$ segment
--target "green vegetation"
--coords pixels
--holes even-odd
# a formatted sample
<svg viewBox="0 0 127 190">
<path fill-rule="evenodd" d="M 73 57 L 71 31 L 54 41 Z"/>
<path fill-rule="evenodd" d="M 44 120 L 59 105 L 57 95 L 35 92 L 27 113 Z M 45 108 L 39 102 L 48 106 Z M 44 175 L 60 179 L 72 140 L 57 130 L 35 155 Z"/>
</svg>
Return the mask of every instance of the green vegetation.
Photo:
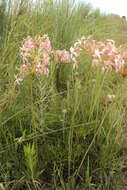
<svg viewBox="0 0 127 190">
<path fill-rule="evenodd" d="M 23 39 L 29 36 L 48 34 L 54 49 L 65 49 L 69 50 L 73 43 L 83 35 L 87 36 L 92 35 L 94 39 L 103 41 L 108 38 L 115 40 L 117 45 L 126 45 L 127 25 L 126 21 L 115 15 L 103 15 L 97 10 L 92 10 L 91 6 L 86 4 L 78 5 L 71 1 L 66 0 L 54 2 L 52 1 L 43 1 L 36 0 L 34 6 L 31 0 L 24 0 L 18 1 L 13 5 L 13 1 L 9 0 L 7 9 L 4 0 L 1 4 L 0 9 L 0 111 L 0 188 L 8 190 L 48 190 L 52 189 L 57 190 L 111 190 L 118 189 L 119 177 L 122 166 L 121 153 L 122 155 L 123 141 L 122 134 L 125 124 L 126 100 L 127 95 L 126 86 L 127 80 L 120 75 L 113 72 L 105 72 L 103 75 L 100 67 L 95 71 L 91 66 L 91 59 L 87 54 L 80 57 L 78 71 L 73 71 L 71 65 L 59 64 L 57 68 L 52 64 L 49 77 L 42 76 L 40 77 L 27 76 L 21 85 L 15 88 L 14 77 L 21 62 L 19 50 L 21 46 Z M 115 99 L 111 102 L 106 99 L 108 94 L 115 95 Z"/>
</svg>

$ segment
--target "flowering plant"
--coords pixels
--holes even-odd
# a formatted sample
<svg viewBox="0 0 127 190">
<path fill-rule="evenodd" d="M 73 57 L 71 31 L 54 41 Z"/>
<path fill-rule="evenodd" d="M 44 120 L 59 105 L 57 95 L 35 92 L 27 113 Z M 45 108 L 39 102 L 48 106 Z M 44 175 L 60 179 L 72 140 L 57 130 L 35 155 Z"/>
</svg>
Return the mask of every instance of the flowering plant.
<svg viewBox="0 0 127 190">
<path fill-rule="evenodd" d="M 75 43 L 70 49 L 71 54 L 71 58 L 73 62 L 74 68 L 77 68 L 78 66 L 78 58 L 83 51 L 88 52 L 92 57 L 93 61 L 92 62 L 92 66 L 95 67 L 96 67 L 100 64 L 98 63 L 103 63 L 102 70 L 103 71 L 107 70 L 105 69 L 113 70 L 113 69 L 117 72 L 118 72 L 124 67 L 125 63 L 121 51 L 120 53 L 117 47 L 116 49 L 115 42 L 112 40 L 108 40 L 104 43 L 105 42 L 97 42 L 90 37 L 87 38 L 83 37 Z"/>
<path fill-rule="evenodd" d="M 24 40 L 21 48 L 20 49 L 20 54 L 22 59 L 22 63 L 19 69 L 19 76 L 15 75 L 15 84 L 20 84 L 20 82 L 22 82 L 25 75 L 31 73 L 36 75 L 41 74 L 43 74 L 47 76 L 49 75 L 49 66 L 51 62 L 51 57 L 54 57 L 54 60 L 55 64 L 64 63 L 66 64 L 73 63 L 73 67 L 74 69 L 78 68 L 78 58 L 80 57 L 81 53 L 85 53 L 87 52 L 92 58 L 92 66 L 94 67 L 98 67 L 101 62 L 102 64 L 102 70 L 103 72 L 108 69 L 109 71 L 115 70 L 116 73 L 121 72 L 121 70 L 125 67 L 126 53 L 126 52 L 119 51 L 119 49 L 115 46 L 115 42 L 112 40 L 106 40 L 106 42 L 102 42 L 100 41 L 98 42 L 94 40 L 90 36 L 86 38 L 83 36 L 81 39 L 74 43 L 74 44 L 70 49 L 70 51 L 64 50 L 53 50 L 51 46 L 51 43 L 48 36 L 46 35 L 41 36 L 37 35 L 33 38 L 29 36 L 25 39 Z"/>
<path fill-rule="evenodd" d="M 48 76 L 49 72 L 48 66 L 50 65 L 50 59 L 52 51 L 51 43 L 47 35 L 45 35 L 42 37 L 40 37 L 39 35 L 32 38 L 29 36 L 25 39 L 24 40 L 21 48 L 20 49 L 20 54 L 22 59 L 22 63 L 19 69 L 19 76 L 15 76 L 15 83 L 19 84 L 23 79 L 25 75 L 31 73 L 36 75 L 39 74 L 43 74 L 47 76 Z"/>
<path fill-rule="evenodd" d="M 33 38 L 29 36 L 25 39 L 23 41 L 22 46 L 20 49 L 20 53 L 22 61 L 20 68 L 18 68 L 19 72 L 19 76 L 15 75 L 15 84 L 20 84 L 20 82 L 22 82 L 25 75 L 31 73 L 36 75 L 41 74 L 43 74 L 47 76 L 49 75 L 49 70 L 48 65 L 49 67 L 51 58 L 53 55 L 55 63 L 57 64 L 61 62 L 66 63 L 70 63 L 71 59 L 70 58 L 70 54 L 68 51 L 64 50 L 52 50 L 51 43 L 48 36 L 46 35 L 41 36 L 37 35 Z"/>
</svg>

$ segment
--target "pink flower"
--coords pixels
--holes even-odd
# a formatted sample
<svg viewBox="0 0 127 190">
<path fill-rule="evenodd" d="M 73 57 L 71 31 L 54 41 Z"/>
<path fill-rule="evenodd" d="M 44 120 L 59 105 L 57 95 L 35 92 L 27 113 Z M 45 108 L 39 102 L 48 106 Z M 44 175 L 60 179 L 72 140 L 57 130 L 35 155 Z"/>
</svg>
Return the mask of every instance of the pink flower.
<svg viewBox="0 0 127 190">
<path fill-rule="evenodd" d="M 48 53 L 44 52 L 43 55 L 43 64 L 48 65 L 50 64 L 50 57 Z"/>
<path fill-rule="evenodd" d="M 38 57 L 35 59 L 34 68 L 36 73 L 40 73 L 41 67 L 41 62 L 39 58 Z"/>
<path fill-rule="evenodd" d="M 70 49 L 71 57 L 77 57 L 81 54 L 80 53 L 79 49 L 71 47 Z"/>
<path fill-rule="evenodd" d="M 101 51 L 100 53 L 99 49 L 96 48 L 94 51 L 94 53 L 93 57 L 99 59 L 101 59 Z"/>
<path fill-rule="evenodd" d="M 40 50 L 41 48 L 44 52 L 45 51 L 49 54 L 51 54 L 52 48 L 51 47 L 51 43 L 48 37 L 47 36 L 46 39 L 43 39 L 45 40 L 40 43 Z"/>
<path fill-rule="evenodd" d="M 22 77 L 23 78 L 25 74 L 29 74 L 31 72 L 37 75 L 38 74 L 43 74 L 47 76 L 48 76 L 49 72 L 48 65 L 50 65 L 50 57 L 52 52 L 51 43 L 47 35 L 43 35 L 42 37 L 38 35 L 37 35 L 33 38 L 29 36 L 25 39 L 23 41 L 22 47 L 20 48 L 20 52 L 23 64 L 21 66 L 19 70 L 21 72 L 19 73 Z M 18 77 L 16 79 L 16 83 L 18 83 L 19 84 L 22 79 Z M 65 59 L 67 59 L 66 57 Z"/>
<path fill-rule="evenodd" d="M 25 65 L 27 64 L 22 64 L 20 68 L 20 72 L 23 74 L 24 73 L 29 72 L 30 68 L 30 64 Z"/>
<path fill-rule="evenodd" d="M 48 77 L 49 73 L 49 69 L 44 65 L 42 63 L 41 68 L 41 73 L 42 73 Z"/>
<path fill-rule="evenodd" d="M 16 85 L 20 85 L 20 83 L 24 80 L 16 75 L 14 75 L 15 80 L 14 83 Z"/>
<path fill-rule="evenodd" d="M 20 49 L 21 55 L 23 59 L 23 62 L 27 61 L 31 53 L 34 49 L 35 48 L 33 40 L 29 35 L 25 40 L 24 38 L 23 45 Z"/>
<path fill-rule="evenodd" d="M 103 73 L 106 69 L 113 70 L 113 69 L 117 72 L 119 72 L 121 68 L 125 66 L 124 56 L 126 57 L 127 53 L 121 54 L 123 53 L 119 53 L 118 49 L 116 48 L 115 43 L 113 40 L 108 39 L 105 43 L 101 42 L 97 42 L 90 37 L 86 38 L 82 37 L 80 41 L 79 39 L 70 49 L 71 57 L 71 59 L 74 65 L 74 68 L 76 68 L 78 67 L 77 62 L 77 58 L 81 55 L 79 54 L 87 52 L 90 56 L 91 55 L 93 59 L 92 64 L 92 66 L 96 67 L 100 64 L 98 63 L 103 63 L 103 68 L 102 66 Z"/>
<path fill-rule="evenodd" d="M 56 63 L 62 62 L 65 63 L 70 63 L 71 59 L 70 58 L 70 53 L 68 51 L 64 50 L 57 50 L 56 52 L 55 50 L 54 57 Z"/>
<path fill-rule="evenodd" d="M 63 50 L 61 54 L 61 62 L 68 63 L 70 63 L 70 56 L 69 52 L 68 52 L 65 50 Z"/>
</svg>

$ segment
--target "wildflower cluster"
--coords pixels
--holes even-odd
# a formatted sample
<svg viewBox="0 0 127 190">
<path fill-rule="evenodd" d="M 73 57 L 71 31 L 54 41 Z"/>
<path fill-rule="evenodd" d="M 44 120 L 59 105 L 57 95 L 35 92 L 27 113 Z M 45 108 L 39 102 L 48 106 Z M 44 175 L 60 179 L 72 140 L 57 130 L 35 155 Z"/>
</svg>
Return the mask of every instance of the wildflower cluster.
<svg viewBox="0 0 127 190">
<path fill-rule="evenodd" d="M 93 59 L 92 64 L 95 68 L 96 67 L 100 64 L 98 63 L 103 63 L 102 70 L 105 71 L 106 69 L 113 70 L 113 69 L 117 72 L 119 72 L 120 71 L 123 66 L 124 68 L 125 62 L 123 58 L 122 53 L 119 52 L 118 48 L 116 48 L 115 43 L 113 40 L 108 40 L 104 43 L 105 42 L 97 42 L 90 37 L 87 38 L 83 37 L 80 40 L 75 43 L 73 47 L 70 48 L 71 56 L 71 58 L 73 62 L 74 68 L 77 68 L 78 66 L 78 58 L 83 51 L 87 52 L 91 55 Z"/>
<path fill-rule="evenodd" d="M 49 75 L 49 66 L 51 62 L 51 57 L 54 58 L 54 62 L 57 64 L 62 62 L 66 64 L 73 63 L 73 67 L 75 70 L 78 66 L 78 59 L 82 52 L 83 53 L 88 53 L 92 58 L 92 66 L 97 68 L 99 64 L 102 63 L 102 69 L 103 73 L 106 69 L 112 70 L 110 71 L 115 70 L 115 72 L 120 72 L 122 68 L 124 68 L 127 55 L 127 53 L 121 51 L 121 53 L 117 47 L 116 49 L 115 42 L 112 40 L 108 40 L 105 42 L 98 42 L 94 40 L 90 37 L 87 38 L 83 37 L 79 40 L 71 47 L 69 52 L 65 50 L 53 50 L 51 46 L 51 43 L 48 36 L 46 35 L 40 36 L 38 35 L 33 38 L 29 36 L 25 39 L 24 40 L 21 48 L 20 49 L 20 54 L 22 59 L 22 63 L 19 69 L 19 76 L 15 75 L 15 84 L 20 84 L 20 83 L 23 79 L 25 75 L 31 73 L 36 75 L 39 74 L 43 74 L 47 76 Z"/>
<path fill-rule="evenodd" d="M 25 39 L 24 40 L 21 48 L 20 49 L 20 54 L 22 59 L 22 63 L 20 67 L 19 69 L 18 67 L 19 73 L 19 75 L 15 75 L 15 84 L 19 84 L 18 85 L 23 81 L 24 76 L 31 73 L 36 75 L 39 74 L 43 74 L 47 76 L 48 76 L 49 72 L 49 68 L 48 67 L 50 64 L 51 57 L 54 57 L 54 60 L 56 64 L 60 63 L 61 62 L 66 63 L 70 63 L 71 59 L 70 58 L 70 54 L 68 51 L 64 50 L 52 50 L 51 43 L 48 36 L 47 35 L 43 35 L 42 37 L 38 35 L 33 38 L 29 36 Z"/>
<path fill-rule="evenodd" d="M 26 39 L 24 39 L 21 49 L 20 47 L 20 54 L 22 59 L 22 63 L 19 69 L 19 76 L 15 76 L 15 83 L 19 84 L 23 79 L 25 75 L 30 73 L 37 74 L 43 74 L 47 76 L 48 76 L 49 72 L 48 65 L 50 65 L 50 59 L 52 51 L 52 49 L 50 41 L 47 35 L 42 36 L 44 37 L 36 36 L 33 38 L 32 39 L 29 35 Z"/>
<path fill-rule="evenodd" d="M 70 63 L 71 61 L 70 53 L 68 51 L 64 50 L 58 50 L 54 51 L 54 57 L 55 63 L 60 63 L 61 62 L 66 63 Z"/>
<path fill-rule="evenodd" d="M 85 37 L 82 37 L 81 39 L 74 43 L 74 44 L 70 49 L 71 59 L 73 63 L 73 67 L 74 69 L 78 67 L 78 58 L 83 50 L 85 46 L 86 41 Z"/>
</svg>

